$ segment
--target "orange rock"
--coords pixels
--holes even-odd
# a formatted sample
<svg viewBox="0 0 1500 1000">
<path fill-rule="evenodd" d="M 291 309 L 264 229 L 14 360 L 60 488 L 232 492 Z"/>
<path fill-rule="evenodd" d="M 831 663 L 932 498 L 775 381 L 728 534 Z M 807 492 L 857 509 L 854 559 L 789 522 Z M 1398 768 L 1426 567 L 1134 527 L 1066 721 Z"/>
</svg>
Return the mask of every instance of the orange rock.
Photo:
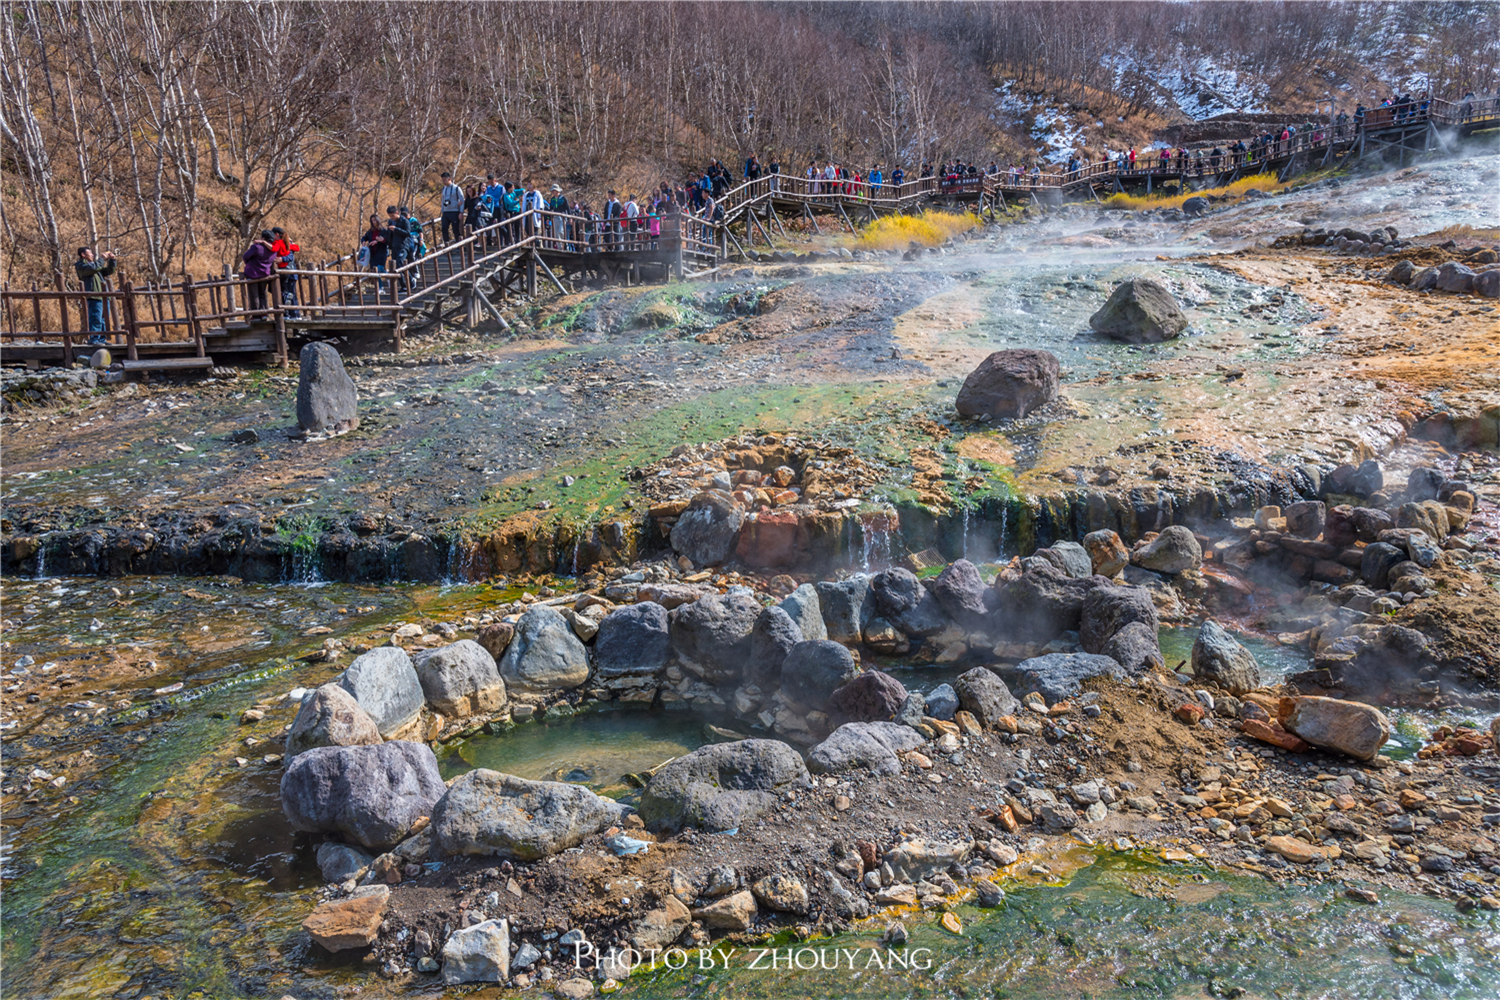
<svg viewBox="0 0 1500 1000">
<path fill-rule="evenodd" d="M 1253 719 L 1247 719 L 1242 722 L 1242 731 L 1247 735 L 1257 740 L 1295 752 L 1306 752 L 1312 748 L 1306 741 L 1284 730 L 1276 723 L 1268 723 Z"/>
<path fill-rule="evenodd" d="M 367 947 L 375 940 L 387 906 L 389 890 L 382 886 L 381 891 L 359 896 L 325 902 L 316 907 L 301 925 L 316 942 L 329 951 L 337 951 Z"/>
<path fill-rule="evenodd" d="M 1006 733 L 1014 734 L 1018 732 L 1018 723 L 1016 719 L 1013 715 L 1006 715 L 998 718 L 995 724 L 996 729 Z"/>
<path fill-rule="evenodd" d="M 1414 789 L 1406 788 L 1408 789 L 1402 789 L 1399 795 L 1399 802 L 1403 809 L 1411 810 L 1419 807 L 1428 801 L 1426 795 Z"/>
<path fill-rule="evenodd" d="M 1049 715 L 1054 717 L 1063 716 L 1069 714 L 1073 711 L 1073 707 L 1070 702 L 1064 701 L 1054 704 L 1049 710 Z"/>
<path fill-rule="evenodd" d="M 1482 753 L 1488 746 L 1487 742 L 1474 737 L 1462 736 L 1450 739 L 1446 745 L 1447 751 L 1451 754 L 1469 757 Z"/>
<path fill-rule="evenodd" d="M 1190 703 L 1184 703 L 1177 708 L 1174 713 L 1179 720 L 1188 724 L 1195 724 L 1205 716 L 1206 710 L 1202 705 Z"/>
<path fill-rule="evenodd" d="M 995 817 L 998 824 L 1008 833 L 1015 833 L 1020 828 L 1015 815 L 1009 804 L 1001 804 L 995 812 Z"/>
<path fill-rule="evenodd" d="M 1327 854 L 1323 849 L 1292 837 L 1284 836 L 1275 836 L 1265 840 L 1265 847 L 1289 861 L 1300 864 L 1307 864 L 1326 860 Z"/>
<path fill-rule="evenodd" d="M 672 500 L 653 505 L 648 510 L 649 517 L 655 520 L 670 517 L 677 518 L 687 507 L 690 500 Z"/>
</svg>

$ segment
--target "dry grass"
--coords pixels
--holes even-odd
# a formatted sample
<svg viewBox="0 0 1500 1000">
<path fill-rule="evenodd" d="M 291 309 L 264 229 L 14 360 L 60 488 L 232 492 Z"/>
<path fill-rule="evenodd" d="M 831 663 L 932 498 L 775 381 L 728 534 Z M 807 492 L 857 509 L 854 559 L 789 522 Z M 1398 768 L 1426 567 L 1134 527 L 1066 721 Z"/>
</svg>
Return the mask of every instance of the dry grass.
<svg viewBox="0 0 1500 1000">
<path fill-rule="evenodd" d="M 1500 239 L 1500 229 L 1492 227 L 1476 227 L 1469 224 L 1453 224 L 1428 234 L 1426 238 L 1438 238 L 1458 240 L 1469 240 L 1483 242 L 1492 242 Z"/>
<path fill-rule="evenodd" d="M 854 248 L 872 250 L 906 250 L 912 242 L 925 247 L 940 246 L 954 236 L 978 227 L 982 221 L 974 213 L 929 212 L 918 215 L 900 215 L 884 217 L 869 225 L 853 243 Z"/>
<path fill-rule="evenodd" d="M 1170 207 L 1179 207 L 1189 198 L 1210 193 L 1216 196 L 1240 199 L 1250 190 L 1255 189 L 1271 194 L 1280 192 L 1295 183 L 1305 183 L 1309 175 L 1301 175 L 1285 183 L 1278 182 L 1273 174 L 1266 173 L 1243 177 L 1227 185 L 1201 191 L 1180 193 L 1173 195 L 1133 195 L 1117 193 L 1106 199 L 1103 204 L 1106 208 L 1140 210 Z"/>
</svg>

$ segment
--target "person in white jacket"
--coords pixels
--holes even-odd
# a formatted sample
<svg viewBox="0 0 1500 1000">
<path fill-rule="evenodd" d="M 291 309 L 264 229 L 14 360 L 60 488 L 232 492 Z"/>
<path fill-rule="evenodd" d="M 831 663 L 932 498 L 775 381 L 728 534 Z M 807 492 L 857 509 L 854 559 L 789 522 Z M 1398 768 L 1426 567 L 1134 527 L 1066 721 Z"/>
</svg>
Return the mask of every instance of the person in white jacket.
<svg viewBox="0 0 1500 1000">
<path fill-rule="evenodd" d="M 546 201 L 539 187 L 533 187 L 523 198 L 523 210 L 531 212 L 528 221 L 530 228 L 529 233 L 533 235 L 540 232 L 542 219 L 541 212 L 546 206 Z"/>
<path fill-rule="evenodd" d="M 443 243 L 448 243 L 452 239 L 461 238 L 463 234 L 462 215 L 465 199 L 464 191 L 460 186 L 452 182 L 452 175 L 444 171 L 441 176 L 443 181 L 441 196 L 441 230 Z M 450 226 L 452 235 L 450 238 Z"/>
</svg>

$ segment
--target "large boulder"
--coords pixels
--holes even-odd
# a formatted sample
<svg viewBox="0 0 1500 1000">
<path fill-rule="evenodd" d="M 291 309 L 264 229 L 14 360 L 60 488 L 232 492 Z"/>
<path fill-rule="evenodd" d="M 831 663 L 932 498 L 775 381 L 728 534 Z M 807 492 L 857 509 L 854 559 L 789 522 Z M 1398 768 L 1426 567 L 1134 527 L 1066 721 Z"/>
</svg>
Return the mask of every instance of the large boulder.
<svg viewBox="0 0 1500 1000">
<path fill-rule="evenodd" d="M 638 812 L 653 831 L 673 831 L 690 825 L 714 832 L 730 830 L 774 807 L 781 792 L 808 787 L 810 776 L 800 754 L 781 741 L 755 739 L 704 746 L 661 767 L 642 793 Z"/>
<path fill-rule="evenodd" d="M 1165 660 L 1160 648 L 1157 629 L 1139 621 L 1127 623 L 1099 648 L 1099 654 L 1116 661 L 1128 673 L 1133 674 L 1165 666 Z"/>
<path fill-rule="evenodd" d="M 357 657 L 350 665 L 339 680 L 339 685 L 353 697 L 376 724 L 381 736 L 390 740 L 417 720 L 424 701 L 420 680 L 407 653 L 398 647 L 386 646 L 373 649 Z"/>
<path fill-rule="evenodd" d="M 459 718 L 474 714 L 498 712 L 506 704 L 506 692 L 494 659 L 484 647 L 474 640 L 460 640 L 454 643 L 419 656 L 415 666 L 426 700 L 435 710 L 448 717 Z"/>
<path fill-rule="evenodd" d="M 896 715 L 909 693 L 901 682 L 880 670 L 870 670 L 858 674 L 850 681 L 832 692 L 828 699 L 826 712 L 837 722 L 864 722 L 890 720 Z"/>
<path fill-rule="evenodd" d="M 686 556 L 698 566 L 711 566 L 723 563 L 734 550 L 737 535 L 744 521 L 744 511 L 730 494 L 721 490 L 711 490 L 697 494 L 690 503 L 689 507 L 681 513 L 670 531 L 670 542 L 674 551 Z"/>
<path fill-rule="evenodd" d="M 1102 676 L 1117 679 L 1123 678 L 1124 672 L 1120 664 L 1111 657 L 1089 653 L 1054 653 L 1021 661 L 1016 668 L 1018 689 L 1025 691 L 1038 690 L 1049 705 L 1076 697 L 1081 693 L 1083 681 Z"/>
<path fill-rule="evenodd" d="M 922 736 L 908 726 L 892 722 L 849 722 L 838 727 L 828 738 L 808 751 L 808 768 L 814 774 L 831 774 L 862 767 L 879 776 L 900 774 L 901 766 L 897 754 L 920 746 L 924 741 Z"/>
<path fill-rule="evenodd" d="M 982 667 L 975 667 L 960 676 L 952 683 L 962 708 L 974 715 L 981 725 L 992 729 L 1001 717 L 1015 714 L 1020 710 L 1020 706 L 1006 685 L 994 672 Z"/>
<path fill-rule="evenodd" d="M 1082 545 L 1069 541 L 1063 541 L 1035 551 L 1032 556 L 1047 560 L 1069 577 L 1075 579 L 1084 579 L 1094 574 L 1092 558 Z"/>
<path fill-rule="evenodd" d="M 712 683 L 733 683 L 741 678 L 750 655 L 754 626 L 763 609 L 752 596 L 745 594 L 718 595 L 709 594 L 692 603 L 679 606 L 670 612 L 670 627 L 674 648 L 686 665 Z"/>
<path fill-rule="evenodd" d="M 1320 697 L 1305 696 L 1281 699 L 1277 717 L 1283 728 L 1315 746 L 1343 753 L 1360 760 L 1372 760 L 1390 737 L 1390 723 L 1381 711 L 1371 706 L 1356 702 Z"/>
<path fill-rule="evenodd" d="M 420 817 L 432 816 L 433 809 L 446 790 L 432 750 L 426 744 L 394 741 L 368 746 L 316 747 L 305 751 L 292 760 L 281 778 L 280 793 L 283 810 L 295 831 L 339 833 L 366 848 L 384 849 L 404 840 Z"/>
<path fill-rule="evenodd" d="M 516 624 L 516 632 L 498 666 L 498 671 L 509 692 L 528 694 L 546 693 L 578 687 L 588 679 L 589 667 L 586 649 L 565 617 L 551 606 L 535 604 L 525 610 Z"/>
<path fill-rule="evenodd" d="M 1094 574 L 1106 577 L 1113 577 L 1120 573 L 1129 563 L 1130 553 L 1117 532 L 1110 529 L 1102 529 L 1088 533 L 1084 538 L 1083 545 L 1090 557 Z"/>
<path fill-rule="evenodd" d="M 1079 580 L 1072 578 L 1047 560 L 1030 557 L 1022 560 L 1022 574 L 1005 585 L 997 594 L 998 607 L 994 615 L 994 632 L 1012 640 L 1046 642 L 1058 637 L 1062 632 L 1079 630 L 1083 605 L 1089 593 L 1098 587 L 1111 585 L 1104 577 L 1094 576 Z"/>
<path fill-rule="evenodd" d="M 390 893 L 389 886 L 372 884 L 355 896 L 321 902 L 302 923 L 303 928 L 315 942 L 330 952 L 365 948 L 374 942 L 385 915 Z"/>
<path fill-rule="evenodd" d="M 326 343 L 314 342 L 302 347 L 299 358 L 299 380 L 296 404 L 296 414 L 300 430 L 306 435 L 326 435 L 341 434 L 358 427 L 357 403 L 358 397 L 356 387 L 346 372 L 338 351 Z"/>
<path fill-rule="evenodd" d="M 809 582 L 799 586 L 778 605 L 790 618 L 799 630 L 802 638 L 808 640 L 829 638 L 824 620 L 823 611 L 818 588 Z"/>
<path fill-rule="evenodd" d="M 1477 296 L 1492 298 L 1500 298 L 1500 269 L 1490 269 L 1474 275 L 1473 284 L 1473 291 Z"/>
<path fill-rule="evenodd" d="M 370 865 L 374 859 L 370 854 L 351 845 L 330 841 L 326 841 L 317 847 L 316 858 L 320 873 L 326 882 L 341 883 Z"/>
<path fill-rule="evenodd" d="M 620 806 L 580 785 L 549 781 L 534 781 L 480 767 L 457 778 L 432 811 L 433 843 L 443 855 L 490 855 L 514 861 L 535 861 L 559 853 L 609 825 L 620 816 Z"/>
<path fill-rule="evenodd" d="M 1194 675 L 1211 682 L 1237 696 L 1260 687 L 1262 682 L 1258 665 L 1252 654 L 1217 623 L 1210 619 L 1203 623 L 1191 650 L 1191 665 Z"/>
<path fill-rule="evenodd" d="M 1194 196 L 1185 200 L 1180 208 L 1186 217 L 1193 218 L 1208 212 L 1211 208 L 1211 203 L 1207 198 L 1200 196 Z"/>
<path fill-rule="evenodd" d="M 443 984 L 454 985 L 471 982 L 503 982 L 508 979 L 511 958 L 508 922 L 503 919 L 489 919 L 454 931 L 444 943 L 441 954 Z"/>
<path fill-rule="evenodd" d="M 1080 644 L 1087 653 L 1102 653 L 1105 646 L 1113 636 L 1128 624 L 1138 622 L 1149 628 L 1154 635 L 1160 624 L 1159 614 L 1149 590 L 1142 586 L 1128 585 L 1122 586 L 1107 585 L 1095 587 L 1087 594 L 1082 606 L 1080 620 Z"/>
<path fill-rule="evenodd" d="M 965 559 L 960 559 L 947 566 L 933 582 L 932 592 L 945 613 L 958 625 L 968 630 L 980 630 L 987 627 L 990 609 L 987 599 L 989 591 L 974 564 Z"/>
<path fill-rule="evenodd" d="M 966 378 L 956 398 L 955 409 L 963 416 L 999 419 L 1020 418 L 1044 405 L 1056 396 L 1059 383 L 1060 366 L 1056 356 L 1047 351 L 1032 349 L 1013 349 L 993 352 Z"/>
<path fill-rule="evenodd" d="M 904 568 L 891 568 L 876 574 L 871 580 L 871 589 L 879 614 L 908 636 L 925 637 L 941 631 L 948 623 L 938 600 L 911 571 Z"/>
<path fill-rule="evenodd" d="M 752 629 L 749 659 L 744 680 L 768 690 L 779 686 L 784 662 L 788 653 L 798 643 L 804 641 L 804 635 L 783 606 L 763 609 L 758 616 Z M 822 624 L 820 616 L 817 623 Z"/>
<path fill-rule="evenodd" d="M 827 638 L 851 646 L 858 645 L 862 640 L 864 624 L 876 617 L 875 601 L 870 591 L 868 576 L 859 575 L 839 582 L 823 581 L 816 585 L 820 607 Z M 804 630 L 807 639 L 815 638 Z"/>
<path fill-rule="evenodd" d="M 1407 559 L 1407 554 L 1402 548 L 1387 542 L 1376 542 L 1366 546 L 1362 553 L 1360 570 L 1362 578 L 1367 585 L 1378 590 L 1384 590 L 1388 587 L 1390 570 Z"/>
<path fill-rule="evenodd" d="M 832 693 L 855 677 L 860 671 L 849 649 L 833 640 L 813 640 L 797 643 L 788 653 L 782 665 L 780 692 L 785 700 L 806 710 L 824 710 Z"/>
<path fill-rule="evenodd" d="M 1177 337 L 1189 324 L 1171 293 L 1160 283 L 1148 278 L 1133 278 L 1117 286 L 1106 302 L 1089 320 L 1090 326 L 1096 333 L 1128 343 L 1156 343 Z"/>
<path fill-rule="evenodd" d="M 1200 567 L 1203 561 L 1201 545 L 1189 529 L 1180 525 L 1171 525 L 1164 529 L 1153 539 L 1133 552 L 1131 561 L 1142 568 L 1165 574 L 1175 574 Z"/>
<path fill-rule="evenodd" d="M 285 757 L 288 762 L 299 754 L 314 747 L 372 745 L 382 741 L 376 724 L 347 691 L 335 684 L 330 683 L 321 686 L 304 697 L 285 741 Z"/>
<path fill-rule="evenodd" d="M 665 668 L 672 652 L 668 610 L 656 602 L 643 601 L 612 610 L 601 622 L 595 640 L 595 662 L 598 676 L 603 679 L 658 674 Z"/>
<path fill-rule="evenodd" d="M 1452 293 L 1467 294 L 1472 291 L 1475 279 L 1475 272 L 1471 269 L 1458 261 L 1448 261 L 1438 266 L 1438 271 L 1435 284 L 1439 290 Z"/>
</svg>

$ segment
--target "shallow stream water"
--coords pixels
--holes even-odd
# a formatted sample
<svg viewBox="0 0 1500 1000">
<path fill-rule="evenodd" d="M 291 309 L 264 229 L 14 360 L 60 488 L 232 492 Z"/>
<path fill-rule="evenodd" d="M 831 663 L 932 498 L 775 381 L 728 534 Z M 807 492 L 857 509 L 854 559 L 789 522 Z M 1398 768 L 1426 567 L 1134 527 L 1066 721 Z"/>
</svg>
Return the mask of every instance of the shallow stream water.
<svg viewBox="0 0 1500 1000">
<path fill-rule="evenodd" d="M 487 587 L 262 587 L 170 579 L 52 580 L 6 584 L 7 608 L 38 608 L 9 632 L 5 669 L 27 655 L 54 671 L 70 670 L 70 657 L 108 644 L 150 656 L 157 672 L 124 680 L 87 680 L 89 698 L 58 699 L 47 724 L 5 733 L 6 783 L 35 768 L 81 776 L 59 791 L 48 787 L 4 818 L 5 997 L 332 997 L 341 986 L 359 985 L 362 996 L 391 996 L 392 987 L 354 962 L 318 960 L 298 928 L 321 885 L 308 842 L 286 828 L 275 796 L 281 768 L 259 759 L 280 749 L 274 741 L 246 748 L 246 734 L 274 735 L 293 713 L 285 707 L 256 728 L 238 724 L 243 708 L 334 677 L 337 667 L 292 659 L 318 646 L 325 634 L 301 635 L 318 624 L 348 636 L 401 620 L 449 619 L 493 605 L 503 595 Z M 1202 995 L 1213 983 L 1267 997 L 1492 997 L 1500 994 L 1500 930 L 1492 918 L 1458 916 L 1447 903 L 1382 893 L 1382 907 L 1366 909 L 1334 896 L 1330 886 L 1277 887 L 1252 877 L 1195 866 L 1166 866 L 1146 856 L 1077 848 L 1053 870 L 1078 870 L 1071 880 L 1021 878 L 1000 911 L 959 910 L 967 935 L 959 939 L 918 917 L 904 962 L 931 960 L 928 968 L 815 970 L 750 968 L 745 951 L 726 969 L 642 972 L 630 980 L 626 996 L 1081 997 Z M 624 779 L 705 742 L 704 719 L 687 713 L 605 711 L 534 723 L 448 745 L 439 756 L 446 777 L 480 765 L 538 778 L 581 781 L 611 795 L 634 794 Z M 925 690 L 951 678 L 951 671 L 892 666 L 905 683 Z M 811 943 L 859 951 L 864 964 L 879 943 L 867 932 Z M 140 707 L 107 720 L 74 706 L 123 698 Z M 1268 673 L 1293 668 L 1278 648 L 1248 638 Z M 1188 638 L 1168 630 L 1163 646 L 1175 650 Z"/>
</svg>

